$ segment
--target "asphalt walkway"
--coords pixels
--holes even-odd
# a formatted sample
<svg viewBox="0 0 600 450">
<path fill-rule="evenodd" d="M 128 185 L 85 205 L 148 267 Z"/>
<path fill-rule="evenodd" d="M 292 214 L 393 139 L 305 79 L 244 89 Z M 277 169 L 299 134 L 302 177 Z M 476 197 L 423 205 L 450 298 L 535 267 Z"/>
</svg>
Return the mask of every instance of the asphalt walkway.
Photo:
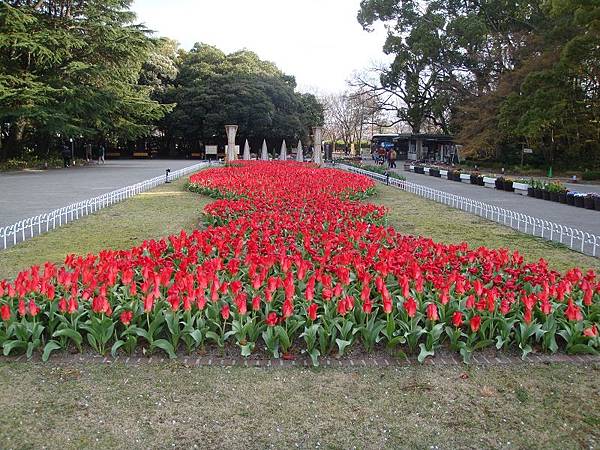
<svg viewBox="0 0 600 450">
<path fill-rule="evenodd" d="M 194 164 L 199 161 L 181 160 L 107 160 L 105 165 L 92 164 L 64 169 L 55 169 L 40 171 L 25 171 L 0 173 L 0 227 L 10 225 L 18 221 L 100 195 L 110 191 L 165 174 L 165 169 L 177 170 Z"/>
<path fill-rule="evenodd" d="M 600 212 L 542 200 L 489 188 L 462 183 L 406 171 L 401 167 L 392 170 L 405 177 L 407 181 L 442 191 L 458 195 L 531 216 L 564 225 L 600 236 Z M 583 192 L 593 192 L 598 186 L 587 186 L 573 185 Z"/>
</svg>

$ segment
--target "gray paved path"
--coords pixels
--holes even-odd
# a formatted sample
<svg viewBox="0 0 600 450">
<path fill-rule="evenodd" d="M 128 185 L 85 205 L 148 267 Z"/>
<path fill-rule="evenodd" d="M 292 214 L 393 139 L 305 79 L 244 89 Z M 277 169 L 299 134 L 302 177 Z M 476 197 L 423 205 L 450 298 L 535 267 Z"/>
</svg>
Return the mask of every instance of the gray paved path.
<svg viewBox="0 0 600 450">
<path fill-rule="evenodd" d="M 507 209 L 575 228 L 600 236 L 600 212 L 542 200 L 520 195 L 448 180 L 406 171 L 401 166 L 394 171 L 405 177 L 408 181 L 442 191 L 462 196 Z M 592 189 L 585 189 L 586 192 Z"/>
<path fill-rule="evenodd" d="M 81 167 L 72 167 L 65 169 L 56 169 L 44 171 L 35 171 L 0 173 L 0 226 L 11 225 L 17 221 L 50 211 L 80 201 L 100 195 L 107 192 L 164 174 L 166 168 L 177 170 L 194 164 L 199 161 L 179 160 L 108 160 L 105 165 L 99 165 L 93 164 Z"/>
</svg>

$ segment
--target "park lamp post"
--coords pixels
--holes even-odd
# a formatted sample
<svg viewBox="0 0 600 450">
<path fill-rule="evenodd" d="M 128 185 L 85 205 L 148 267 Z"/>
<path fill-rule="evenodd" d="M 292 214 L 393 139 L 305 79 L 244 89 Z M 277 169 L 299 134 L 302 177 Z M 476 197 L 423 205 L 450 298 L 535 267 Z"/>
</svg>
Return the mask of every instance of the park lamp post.
<svg viewBox="0 0 600 450">
<path fill-rule="evenodd" d="M 322 141 L 322 134 L 323 128 L 319 126 L 313 128 L 313 134 L 314 138 L 313 139 L 314 143 L 313 160 L 314 163 L 320 166 L 322 163 L 321 147 Z"/>
<path fill-rule="evenodd" d="M 236 159 L 235 144 L 235 139 L 238 127 L 237 125 L 225 125 L 228 141 L 228 145 L 225 160 L 226 164 Z"/>
</svg>

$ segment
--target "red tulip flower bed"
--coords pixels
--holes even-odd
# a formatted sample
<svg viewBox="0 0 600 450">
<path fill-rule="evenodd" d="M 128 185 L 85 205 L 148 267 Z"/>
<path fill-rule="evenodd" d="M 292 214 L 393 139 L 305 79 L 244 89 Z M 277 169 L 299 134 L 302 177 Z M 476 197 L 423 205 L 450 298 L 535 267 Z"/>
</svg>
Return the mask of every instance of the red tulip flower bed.
<svg viewBox="0 0 600 450">
<path fill-rule="evenodd" d="M 341 355 L 359 344 L 367 353 L 379 345 L 417 354 L 421 362 L 443 344 L 468 359 L 474 350 L 490 346 L 500 349 L 516 348 L 525 355 L 533 350 L 599 353 L 600 279 L 594 272 L 573 269 L 562 275 L 549 269 L 545 261 L 527 265 L 519 254 L 485 248 L 471 249 L 466 245 L 444 245 L 428 239 L 401 235 L 386 225 L 385 208 L 360 202 L 375 191 L 373 181 L 359 175 L 292 162 L 246 162 L 230 167 L 205 170 L 190 177 L 190 189 L 218 199 L 205 209 L 206 228 L 155 241 L 124 251 L 103 251 L 98 255 L 68 256 L 60 268 L 50 263 L 21 272 L 14 282 L 0 281 L 0 342 L 5 356 L 14 351 L 42 350 L 44 359 L 54 350 L 75 345 L 80 351 L 84 340 L 99 354 L 161 349 L 173 357 L 178 350 L 192 352 L 200 347 L 236 345 L 245 357 L 263 348 L 274 357 L 306 352 L 316 365 L 320 356 L 336 352 Z"/>
</svg>

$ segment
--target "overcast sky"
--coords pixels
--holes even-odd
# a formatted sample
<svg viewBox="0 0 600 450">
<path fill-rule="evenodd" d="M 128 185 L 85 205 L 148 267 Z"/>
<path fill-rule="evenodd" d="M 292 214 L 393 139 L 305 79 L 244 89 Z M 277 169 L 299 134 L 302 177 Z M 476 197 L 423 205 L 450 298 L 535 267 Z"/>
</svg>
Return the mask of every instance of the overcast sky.
<svg viewBox="0 0 600 450">
<path fill-rule="evenodd" d="M 322 93 L 343 91 L 353 71 L 360 70 L 385 59 L 382 49 L 385 38 L 385 32 L 382 27 L 370 33 L 363 30 L 356 20 L 360 0 L 135 0 L 133 7 L 140 21 L 159 35 L 176 39 L 184 49 L 190 49 L 195 42 L 202 42 L 216 46 L 228 53 L 244 48 L 254 51 L 263 59 L 273 61 L 285 72 L 296 77 L 300 90 Z"/>
</svg>

